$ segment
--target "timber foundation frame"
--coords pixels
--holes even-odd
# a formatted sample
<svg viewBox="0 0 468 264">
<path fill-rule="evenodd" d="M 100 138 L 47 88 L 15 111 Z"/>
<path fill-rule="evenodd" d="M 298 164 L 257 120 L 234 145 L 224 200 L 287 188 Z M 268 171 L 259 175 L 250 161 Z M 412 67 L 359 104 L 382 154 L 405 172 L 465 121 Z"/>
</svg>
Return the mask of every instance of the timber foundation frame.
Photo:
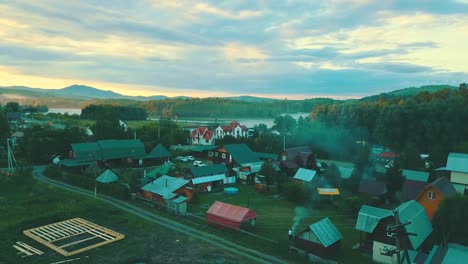
<svg viewBox="0 0 468 264">
<path fill-rule="evenodd" d="M 71 219 L 42 226 L 35 228 L 24 230 L 23 234 L 50 248 L 55 251 L 65 256 L 70 256 L 92 249 L 120 240 L 126 236 L 106 228 L 80 218 Z M 70 250 L 71 246 L 74 248 Z"/>
</svg>

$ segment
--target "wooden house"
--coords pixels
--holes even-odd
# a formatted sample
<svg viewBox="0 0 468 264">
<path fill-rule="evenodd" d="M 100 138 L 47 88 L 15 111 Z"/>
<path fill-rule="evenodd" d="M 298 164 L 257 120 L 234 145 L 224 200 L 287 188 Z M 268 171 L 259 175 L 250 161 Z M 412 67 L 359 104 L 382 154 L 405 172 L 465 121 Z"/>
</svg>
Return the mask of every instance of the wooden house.
<svg viewBox="0 0 468 264">
<path fill-rule="evenodd" d="M 316 162 L 315 157 L 309 147 L 299 147 L 295 148 L 284 149 L 280 152 L 278 156 L 278 161 L 279 167 L 287 172 L 292 177 L 296 171 L 300 168 L 306 168 L 307 164 L 311 164 L 313 169 L 317 169 L 316 166 Z"/>
<path fill-rule="evenodd" d="M 451 182 L 445 177 L 441 177 L 425 187 L 421 193 L 416 197 L 417 202 L 423 206 L 431 222 L 434 216 L 434 215 L 437 210 L 439 205 L 443 199 L 453 196 L 455 196 L 457 192 Z"/>
<path fill-rule="evenodd" d="M 181 196 L 192 197 L 188 194 L 187 186 L 189 181 L 184 179 L 172 177 L 164 175 L 156 179 L 141 187 L 143 193 L 143 197 L 149 200 L 151 200 L 162 205 L 166 204 L 168 200 L 173 200 Z"/>
<path fill-rule="evenodd" d="M 294 238 L 294 243 L 296 247 L 314 255 L 325 258 L 329 259 L 333 259 L 338 257 L 340 252 L 340 243 L 343 236 L 328 218 L 325 218 L 313 224 L 312 224 L 306 229 L 298 233 Z"/>
<path fill-rule="evenodd" d="M 450 181 L 453 185 L 457 192 L 461 194 L 468 194 L 468 154 L 462 153 L 450 153 L 448 157 L 446 167 L 440 168 L 436 170 L 445 170 L 450 171 Z"/>
<path fill-rule="evenodd" d="M 208 192 L 216 188 L 221 188 L 225 182 L 228 171 L 227 167 L 223 164 L 216 164 L 211 166 L 191 167 L 188 170 L 187 179 L 190 179 L 192 188 L 200 192 L 208 191 Z"/>
<path fill-rule="evenodd" d="M 221 147 L 216 148 L 213 152 L 213 156 L 208 158 L 215 164 L 225 164 L 229 168 L 236 172 L 237 176 L 240 180 L 253 181 L 255 176 L 260 170 L 263 163 L 253 151 L 245 144 L 228 144 Z"/>
<path fill-rule="evenodd" d="M 403 177 L 405 177 L 405 181 L 403 182 L 402 191 L 402 199 L 405 201 L 413 200 L 416 199 L 420 192 L 429 184 L 428 182 L 430 174 L 428 172 L 409 170 L 403 169 L 401 172 Z"/>
<path fill-rule="evenodd" d="M 374 242 L 378 242 L 389 245 L 393 244 L 395 240 L 387 235 L 386 231 L 386 227 L 390 224 L 394 222 L 392 210 L 389 210 L 375 207 L 364 205 L 360 209 L 356 223 L 355 229 L 360 231 L 360 248 L 372 249 Z"/>
<path fill-rule="evenodd" d="M 246 208 L 217 201 L 207 210 L 207 218 L 208 224 L 217 226 L 223 228 L 229 228 L 240 229 L 242 223 L 249 222 L 254 226 L 256 218 L 256 213 L 248 208 Z"/>
</svg>

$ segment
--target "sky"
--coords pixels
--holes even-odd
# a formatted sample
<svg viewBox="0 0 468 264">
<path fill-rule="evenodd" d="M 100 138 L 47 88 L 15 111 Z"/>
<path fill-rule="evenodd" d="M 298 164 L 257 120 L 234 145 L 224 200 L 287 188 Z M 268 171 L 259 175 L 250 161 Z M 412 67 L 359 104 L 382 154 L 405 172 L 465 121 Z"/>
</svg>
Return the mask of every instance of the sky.
<svg viewBox="0 0 468 264">
<path fill-rule="evenodd" d="M 46 0 L 37 1 L 23 0 L 0 0 L 0 86 L 21 85 L 42 88 L 61 88 L 74 84 L 87 85 L 128 95 L 157 95 L 202 97 L 244 95 L 297 99 L 319 97 L 356 98 L 404 88 L 433 84 L 445 84 L 456 85 L 468 81 L 468 0 L 267 0 L 209 0 L 197 1 L 175 0 L 86 0 L 80 1 Z"/>
</svg>

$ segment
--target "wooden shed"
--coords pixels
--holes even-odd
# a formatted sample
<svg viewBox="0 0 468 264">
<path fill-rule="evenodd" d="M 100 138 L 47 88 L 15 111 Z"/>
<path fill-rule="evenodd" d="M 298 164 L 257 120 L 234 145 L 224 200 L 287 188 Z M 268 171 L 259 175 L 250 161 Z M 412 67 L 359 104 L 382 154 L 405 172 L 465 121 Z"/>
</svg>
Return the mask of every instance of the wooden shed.
<svg viewBox="0 0 468 264">
<path fill-rule="evenodd" d="M 312 224 L 306 229 L 297 234 L 294 241 L 296 247 L 314 255 L 325 258 L 330 259 L 334 259 L 338 257 L 340 249 L 340 243 L 343 236 L 328 218 L 325 218 L 313 224 Z"/>
<path fill-rule="evenodd" d="M 208 224 L 214 225 L 223 228 L 229 228 L 240 229 L 241 224 L 245 222 L 250 222 L 252 225 L 255 224 L 256 217 L 256 213 L 248 208 L 238 206 L 224 203 L 217 201 L 208 209 L 207 214 L 207 218 Z"/>
</svg>

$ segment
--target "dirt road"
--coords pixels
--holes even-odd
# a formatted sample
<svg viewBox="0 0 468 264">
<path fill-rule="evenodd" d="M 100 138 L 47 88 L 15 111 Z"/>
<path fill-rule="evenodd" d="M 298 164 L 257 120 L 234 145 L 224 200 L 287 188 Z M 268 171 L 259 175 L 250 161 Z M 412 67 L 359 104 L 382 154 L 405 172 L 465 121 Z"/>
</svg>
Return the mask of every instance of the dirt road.
<svg viewBox="0 0 468 264">
<path fill-rule="evenodd" d="M 219 247 L 224 250 L 251 260 L 256 263 L 287 263 L 287 261 L 273 257 L 269 255 L 237 244 L 226 240 L 224 238 L 207 233 L 177 222 L 155 214 L 117 199 L 106 196 L 100 195 L 95 199 L 98 199 L 114 206 L 124 211 L 152 222 L 174 231 L 189 235 Z M 46 166 L 35 166 L 33 174 L 35 179 L 44 183 L 60 188 L 71 191 L 90 197 L 94 197 L 94 193 L 90 191 L 64 183 L 47 178 L 42 173 Z"/>
</svg>

